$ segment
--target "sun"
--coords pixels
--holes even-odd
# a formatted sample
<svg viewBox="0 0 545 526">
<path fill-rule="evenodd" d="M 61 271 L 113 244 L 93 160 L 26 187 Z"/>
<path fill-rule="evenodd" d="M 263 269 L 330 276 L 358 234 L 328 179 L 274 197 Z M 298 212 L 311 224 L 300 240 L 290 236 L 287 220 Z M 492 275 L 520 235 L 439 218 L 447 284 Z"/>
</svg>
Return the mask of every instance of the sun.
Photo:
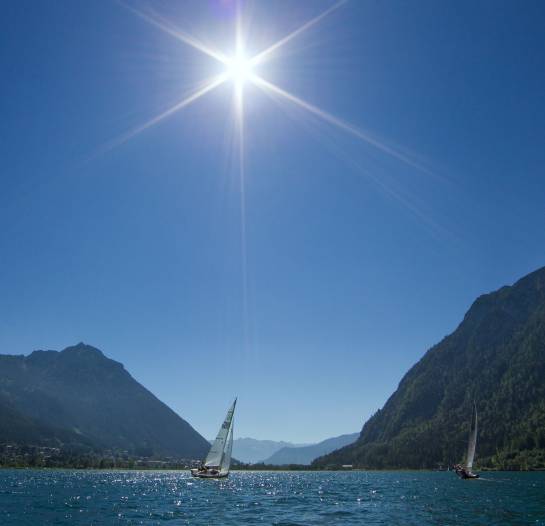
<svg viewBox="0 0 545 526">
<path fill-rule="evenodd" d="M 243 25 L 242 15 L 238 13 L 236 19 L 234 55 L 229 55 L 219 50 L 211 48 L 200 40 L 183 32 L 164 19 L 155 15 L 149 15 L 131 7 L 125 6 L 136 15 L 178 40 L 220 63 L 223 71 L 218 75 L 208 79 L 192 92 L 176 104 L 145 123 L 129 131 L 110 144 L 114 146 L 124 142 L 132 137 L 193 103 L 227 81 L 232 81 L 234 90 L 235 117 L 239 125 L 239 143 L 243 144 L 244 88 L 248 83 L 254 85 L 276 98 L 283 99 L 303 109 L 324 121 L 365 142 L 387 154 L 415 168 L 426 172 L 419 162 L 400 150 L 384 143 L 367 132 L 327 112 L 265 79 L 256 70 L 261 70 L 264 63 L 276 55 L 280 49 L 344 5 L 349 0 L 338 0 L 332 6 L 257 54 L 249 55 L 245 52 L 246 36 Z"/>
<path fill-rule="evenodd" d="M 241 86 L 251 79 L 253 75 L 252 68 L 252 60 L 248 59 L 242 51 L 240 51 L 234 56 L 226 61 L 226 76 L 233 81 L 236 85 Z"/>
</svg>

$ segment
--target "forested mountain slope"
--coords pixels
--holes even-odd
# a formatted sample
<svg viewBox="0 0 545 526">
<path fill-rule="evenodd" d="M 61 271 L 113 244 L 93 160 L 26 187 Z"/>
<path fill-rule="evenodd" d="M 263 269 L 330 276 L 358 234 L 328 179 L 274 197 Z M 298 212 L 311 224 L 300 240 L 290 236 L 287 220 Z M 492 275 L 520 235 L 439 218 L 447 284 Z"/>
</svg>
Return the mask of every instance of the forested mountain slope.
<svg viewBox="0 0 545 526">
<path fill-rule="evenodd" d="M 476 402 L 479 414 L 479 432 L 477 450 L 477 465 L 499 468 L 522 469 L 545 467 L 545 267 L 524 277 L 515 284 L 477 298 L 456 330 L 427 352 L 421 360 L 409 370 L 383 408 L 366 422 L 357 442 L 314 461 L 315 466 L 350 464 L 371 468 L 434 468 L 439 463 L 445 464 L 462 461 L 467 441 L 472 402 Z"/>
<path fill-rule="evenodd" d="M 38 445 L 69 445 L 102 449 L 125 450 L 134 455 L 169 455 L 190 458 L 202 458 L 210 448 L 208 442 L 187 423 L 134 379 L 124 368 L 122 364 L 107 358 L 99 350 L 84 344 L 79 344 L 61 351 L 36 351 L 27 356 L 0 355 L 0 442 L 27 443 Z"/>
</svg>

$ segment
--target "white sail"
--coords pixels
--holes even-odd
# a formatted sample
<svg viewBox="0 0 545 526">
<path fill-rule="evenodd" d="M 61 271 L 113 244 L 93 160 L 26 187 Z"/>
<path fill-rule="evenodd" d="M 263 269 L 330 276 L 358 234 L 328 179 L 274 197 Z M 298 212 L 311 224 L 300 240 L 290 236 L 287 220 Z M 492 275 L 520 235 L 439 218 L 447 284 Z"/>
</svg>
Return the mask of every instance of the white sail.
<svg viewBox="0 0 545 526">
<path fill-rule="evenodd" d="M 220 468 L 225 450 L 236 404 L 236 398 L 232 405 L 228 411 L 226 417 L 208 454 L 205 461 L 205 466 L 208 468 Z"/>
<path fill-rule="evenodd" d="M 224 455 L 221 464 L 220 474 L 228 474 L 230 469 L 231 460 L 233 443 L 233 436 L 234 420 L 231 424 L 231 427 Z"/>
<path fill-rule="evenodd" d="M 470 431 L 466 461 L 466 468 L 471 471 L 472 468 L 475 454 L 477 437 L 477 412 L 476 405 L 474 405 L 474 419 L 472 423 L 472 427 Z"/>
</svg>

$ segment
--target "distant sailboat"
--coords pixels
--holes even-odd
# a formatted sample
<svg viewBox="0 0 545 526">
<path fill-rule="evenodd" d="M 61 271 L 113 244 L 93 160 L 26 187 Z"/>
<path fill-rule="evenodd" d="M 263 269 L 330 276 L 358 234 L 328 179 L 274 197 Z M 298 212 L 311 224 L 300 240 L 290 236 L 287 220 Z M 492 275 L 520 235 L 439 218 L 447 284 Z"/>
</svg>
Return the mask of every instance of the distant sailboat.
<svg viewBox="0 0 545 526">
<path fill-rule="evenodd" d="M 202 466 L 198 469 L 191 469 L 191 476 L 202 478 L 226 478 L 229 474 L 233 442 L 234 413 L 237 400 L 235 399 L 232 405 L 228 411 L 225 419 L 212 446 Z"/>
<path fill-rule="evenodd" d="M 479 478 L 479 475 L 472 472 L 473 463 L 475 455 L 477 438 L 478 422 L 476 405 L 474 403 L 472 425 L 470 431 L 465 466 L 456 466 L 456 472 L 458 476 L 463 479 L 472 479 Z"/>
</svg>

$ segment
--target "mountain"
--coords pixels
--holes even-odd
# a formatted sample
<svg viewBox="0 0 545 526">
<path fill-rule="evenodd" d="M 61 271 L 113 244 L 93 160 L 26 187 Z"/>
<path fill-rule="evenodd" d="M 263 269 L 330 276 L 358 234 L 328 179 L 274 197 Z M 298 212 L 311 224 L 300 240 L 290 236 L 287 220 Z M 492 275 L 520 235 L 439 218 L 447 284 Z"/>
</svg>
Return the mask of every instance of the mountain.
<svg viewBox="0 0 545 526">
<path fill-rule="evenodd" d="M 409 370 L 383 408 L 366 422 L 357 441 L 353 444 L 315 461 L 314 467 L 344 464 L 351 464 L 368 468 L 431 468 L 463 460 L 467 442 L 473 401 L 477 404 L 479 416 L 479 431 L 476 463 L 481 467 L 512 469 L 545 468 L 545 267 L 526 276 L 513 285 L 479 297 L 473 304 L 456 330 L 428 351 L 420 361 Z"/>
<path fill-rule="evenodd" d="M 259 440 L 251 438 L 239 438 L 234 440 L 233 445 L 233 457 L 242 462 L 247 463 L 254 463 L 261 462 L 266 458 L 270 456 L 274 453 L 283 448 L 289 449 L 294 448 L 300 445 L 287 442 L 266 440 Z"/>
<path fill-rule="evenodd" d="M 135 380 L 124 368 L 122 364 L 107 358 L 96 348 L 81 343 L 61 351 L 36 351 L 28 356 L 0 355 L 0 442 L 29 443 L 37 445 L 59 445 L 125 450 L 132 454 L 146 456 L 154 455 L 202 458 L 210 448 L 208 442 L 186 422 Z"/>
<path fill-rule="evenodd" d="M 359 433 L 347 434 L 325 440 L 318 443 L 300 447 L 285 447 L 277 451 L 264 461 L 265 464 L 280 465 L 296 464 L 309 465 L 316 458 L 329 453 L 354 442 L 358 439 Z"/>
<path fill-rule="evenodd" d="M 0 443 L 35 444 L 40 444 L 46 446 L 55 446 L 60 443 L 75 446 L 73 445 L 88 447 L 92 445 L 92 442 L 85 439 L 74 432 L 66 429 L 55 428 L 39 422 L 34 419 L 20 413 L 10 402 L 6 396 L 0 393 Z"/>
</svg>

